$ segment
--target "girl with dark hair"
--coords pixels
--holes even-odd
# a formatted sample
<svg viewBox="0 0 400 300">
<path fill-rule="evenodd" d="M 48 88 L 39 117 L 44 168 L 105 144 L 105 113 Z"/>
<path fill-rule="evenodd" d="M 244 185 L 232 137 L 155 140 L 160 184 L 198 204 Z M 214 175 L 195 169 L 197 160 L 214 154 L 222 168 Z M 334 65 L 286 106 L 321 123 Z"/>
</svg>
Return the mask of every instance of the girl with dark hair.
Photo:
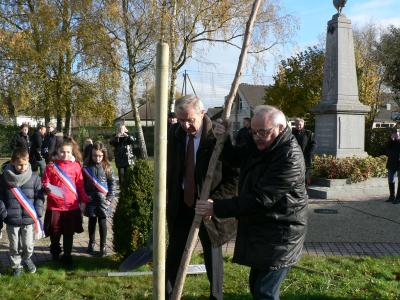
<svg viewBox="0 0 400 300">
<path fill-rule="evenodd" d="M 99 222 L 100 244 L 100 256 L 107 256 L 106 246 L 107 230 L 107 218 L 111 215 L 112 209 L 112 203 L 115 191 L 115 181 L 108 157 L 107 150 L 105 146 L 100 142 L 93 143 L 91 154 L 85 162 L 85 165 L 83 169 L 85 185 L 85 189 L 90 198 L 90 200 L 85 210 L 85 214 L 89 219 L 88 227 L 89 235 L 89 242 L 87 252 L 93 254 L 95 239 L 96 223 Z"/>
<path fill-rule="evenodd" d="M 83 232 L 82 221 L 82 214 L 89 199 L 84 189 L 84 184 L 81 165 L 77 160 L 81 157 L 78 146 L 72 138 L 64 137 L 58 146 L 57 151 L 57 156 L 54 160 L 46 166 L 45 172 L 42 181 L 44 189 L 47 195 L 47 208 L 45 216 L 44 227 L 46 236 L 50 236 L 51 243 L 50 250 L 53 260 L 58 260 L 61 252 L 60 239 L 63 234 L 63 254 L 62 261 L 67 268 L 72 267 L 72 256 L 73 234 Z"/>
</svg>

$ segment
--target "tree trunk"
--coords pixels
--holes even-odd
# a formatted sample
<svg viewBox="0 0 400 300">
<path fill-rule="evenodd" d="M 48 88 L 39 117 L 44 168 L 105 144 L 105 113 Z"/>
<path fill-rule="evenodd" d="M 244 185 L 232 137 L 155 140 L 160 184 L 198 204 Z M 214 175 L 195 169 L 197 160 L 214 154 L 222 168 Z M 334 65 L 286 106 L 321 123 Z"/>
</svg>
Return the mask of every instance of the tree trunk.
<svg viewBox="0 0 400 300">
<path fill-rule="evenodd" d="M 178 69 L 176 67 L 176 57 L 175 53 L 176 49 L 176 15 L 177 5 L 176 1 L 173 1 L 172 6 L 172 10 L 170 26 L 170 51 L 171 73 L 171 79 L 169 93 L 168 101 L 169 107 L 169 111 L 172 112 L 174 111 L 175 101 L 175 91 L 176 87 L 177 73 Z"/>
<path fill-rule="evenodd" d="M 171 72 L 171 77 L 169 93 L 169 108 L 172 113 L 174 111 L 175 101 L 175 92 L 176 86 L 177 74 L 178 70 L 174 67 L 172 67 Z M 170 52 L 173 52 L 173 49 L 171 49 L 172 51 Z"/>
<path fill-rule="evenodd" d="M 228 120 L 230 115 L 232 105 L 238 89 L 240 76 L 241 76 L 246 58 L 252 29 L 260 6 L 261 0 L 255 0 L 253 4 L 251 13 L 247 22 L 243 40 L 243 44 L 240 55 L 234 79 L 231 86 L 230 92 L 225 102 L 223 114 L 223 120 Z M 202 217 L 198 215 L 195 215 L 182 258 L 175 284 L 172 296 L 172 300 L 179 300 L 181 297 L 188 266 L 196 243 L 201 222 L 202 222 Z M 210 161 L 206 177 L 202 189 L 199 201 L 208 201 L 215 168 L 223 148 L 224 143 L 228 135 L 228 131 L 223 137 L 218 137 Z"/>
<path fill-rule="evenodd" d="M 135 95 L 136 73 L 134 68 L 134 64 L 133 45 L 130 29 L 128 17 L 128 5 L 127 0 L 122 0 L 123 21 L 125 34 L 125 42 L 127 51 L 128 63 L 129 86 L 129 90 L 130 100 L 132 108 L 135 121 L 135 125 L 137 132 L 138 139 L 141 156 L 144 160 L 148 158 L 147 149 L 142 128 Z"/>
</svg>

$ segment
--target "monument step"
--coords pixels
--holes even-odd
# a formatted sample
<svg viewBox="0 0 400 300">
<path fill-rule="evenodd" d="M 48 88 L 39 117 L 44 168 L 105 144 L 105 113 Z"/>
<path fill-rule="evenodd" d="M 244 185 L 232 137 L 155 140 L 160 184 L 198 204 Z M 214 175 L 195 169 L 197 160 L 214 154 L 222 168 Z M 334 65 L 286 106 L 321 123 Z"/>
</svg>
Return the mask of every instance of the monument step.
<svg viewBox="0 0 400 300">
<path fill-rule="evenodd" d="M 358 198 L 363 195 L 366 197 L 375 196 L 380 196 L 384 197 L 388 195 L 387 179 L 384 178 L 373 178 L 374 180 L 368 180 L 364 182 L 349 184 L 343 184 L 341 185 L 333 183 L 333 185 L 329 186 L 312 185 L 308 186 L 307 190 L 309 198 L 320 199 L 335 199 L 350 200 L 356 198 Z M 368 184 L 368 181 L 370 181 L 371 184 Z M 379 180 L 375 180 L 376 179 L 381 179 Z"/>
</svg>

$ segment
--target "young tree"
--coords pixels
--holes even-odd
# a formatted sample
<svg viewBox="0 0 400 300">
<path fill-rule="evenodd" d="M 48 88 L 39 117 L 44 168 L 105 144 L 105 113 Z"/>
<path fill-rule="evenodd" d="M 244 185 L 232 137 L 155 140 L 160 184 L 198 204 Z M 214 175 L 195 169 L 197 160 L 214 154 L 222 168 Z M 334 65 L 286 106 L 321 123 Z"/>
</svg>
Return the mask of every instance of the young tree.
<svg viewBox="0 0 400 300">
<path fill-rule="evenodd" d="M 147 150 L 141 125 L 138 107 L 137 85 L 142 76 L 149 71 L 154 62 L 156 34 L 155 30 L 157 22 L 156 17 L 157 12 L 153 6 L 153 2 L 148 0 L 120 0 L 118 1 L 106 1 L 106 12 L 103 26 L 105 26 L 109 32 L 123 47 L 121 55 L 122 60 L 120 64 L 113 66 L 127 76 L 129 91 L 129 96 L 138 135 L 140 150 L 142 158 L 147 158 Z"/>
</svg>

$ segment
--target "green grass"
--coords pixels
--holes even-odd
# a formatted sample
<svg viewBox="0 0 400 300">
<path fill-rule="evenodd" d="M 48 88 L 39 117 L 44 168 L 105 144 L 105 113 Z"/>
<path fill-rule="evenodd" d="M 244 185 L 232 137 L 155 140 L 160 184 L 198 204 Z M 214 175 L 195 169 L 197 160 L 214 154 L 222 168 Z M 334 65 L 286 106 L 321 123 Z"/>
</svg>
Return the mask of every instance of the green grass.
<svg viewBox="0 0 400 300">
<path fill-rule="evenodd" d="M 400 299 L 400 257 L 391 257 L 374 259 L 370 258 L 328 257 L 304 256 L 300 263 L 290 271 L 281 288 L 281 299 L 327 299 L 331 300 L 352 299 Z M 115 271 L 119 263 L 111 257 L 105 258 L 88 258 L 80 257 L 75 259 L 76 268 L 71 272 L 66 272 L 54 263 L 48 263 L 38 266 L 37 274 L 25 274 L 18 278 L 13 278 L 8 272 L 0 277 L 0 291 L 1 299 L 147 299 L 152 299 L 152 276 L 134 277 L 110 277 L 88 276 L 90 274 L 95 275 L 102 272 Z M 248 268 L 233 264 L 226 258 L 225 267 L 224 290 L 224 300 L 251 300 L 248 288 Z M 201 299 L 208 300 L 208 282 L 205 274 L 188 276 L 184 290 L 183 299 L 190 300 Z M 199 263 L 203 260 L 197 255 L 192 261 Z M 149 270 L 148 266 L 140 270 Z"/>
</svg>

